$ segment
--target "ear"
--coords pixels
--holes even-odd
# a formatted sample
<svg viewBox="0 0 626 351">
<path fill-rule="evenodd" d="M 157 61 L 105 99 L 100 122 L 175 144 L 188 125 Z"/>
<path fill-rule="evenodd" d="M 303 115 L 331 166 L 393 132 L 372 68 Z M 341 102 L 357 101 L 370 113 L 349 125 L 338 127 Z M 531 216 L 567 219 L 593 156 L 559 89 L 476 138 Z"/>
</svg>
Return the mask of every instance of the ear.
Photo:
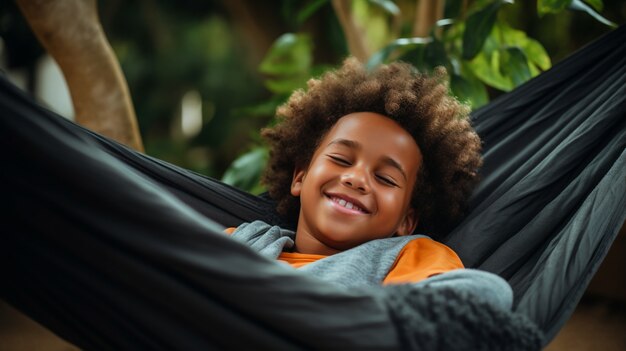
<svg viewBox="0 0 626 351">
<path fill-rule="evenodd" d="M 294 170 L 291 186 L 291 190 L 290 190 L 292 195 L 297 197 L 301 195 L 300 194 L 302 189 L 302 183 L 305 176 L 305 171 L 297 167 Z"/>
<path fill-rule="evenodd" d="M 404 217 L 397 230 L 396 235 L 399 236 L 403 236 L 412 234 L 416 227 L 417 226 L 419 217 L 417 213 L 414 208 L 409 208 L 406 213 Z"/>
</svg>

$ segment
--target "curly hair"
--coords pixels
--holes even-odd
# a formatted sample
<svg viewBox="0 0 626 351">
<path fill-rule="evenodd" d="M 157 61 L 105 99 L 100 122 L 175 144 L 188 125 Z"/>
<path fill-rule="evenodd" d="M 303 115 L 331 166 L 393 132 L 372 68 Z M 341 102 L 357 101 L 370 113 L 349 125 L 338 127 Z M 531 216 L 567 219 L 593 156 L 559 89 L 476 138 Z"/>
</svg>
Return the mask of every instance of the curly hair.
<svg viewBox="0 0 626 351">
<path fill-rule="evenodd" d="M 262 134 L 270 145 L 270 159 L 262 181 L 267 187 L 270 196 L 277 201 L 277 211 L 291 221 L 297 221 L 300 205 L 299 199 L 291 195 L 290 190 L 294 169 L 298 166 L 303 168 L 307 167 L 319 143 L 340 118 L 353 112 L 375 112 L 394 120 L 413 136 L 423 156 L 423 162 L 412 194 L 411 205 L 419 215 L 419 230 L 440 238 L 447 233 L 462 215 L 468 198 L 477 180 L 477 172 L 482 163 L 480 153 L 481 141 L 469 122 L 469 108 L 449 95 L 445 69 L 439 68 L 430 76 L 421 73 L 408 63 L 393 63 L 368 70 L 354 58 L 348 58 L 338 70 L 328 72 L 318 79 L 309 80 L 307 90 L 296 90 L 287 102 L 277 109 L 277 125 L 263 130 Z"/>
</svg>

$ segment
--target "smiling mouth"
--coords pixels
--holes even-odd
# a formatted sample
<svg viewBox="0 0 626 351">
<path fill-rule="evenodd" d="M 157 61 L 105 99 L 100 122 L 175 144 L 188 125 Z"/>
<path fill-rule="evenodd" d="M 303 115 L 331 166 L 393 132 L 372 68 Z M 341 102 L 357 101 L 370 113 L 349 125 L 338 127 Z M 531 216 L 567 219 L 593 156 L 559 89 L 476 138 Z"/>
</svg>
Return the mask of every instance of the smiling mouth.
<svg viewBox="0 0 626 351">
<path fill-rule="evenodd" d="M 370 213 L 365 209 L 354 203 L 350 201 L 337 196 L 331 195 L 327 195 L 328 198 L 337 206 L 347 210 L 351 213 L 366 214 Z"/>
</svg>

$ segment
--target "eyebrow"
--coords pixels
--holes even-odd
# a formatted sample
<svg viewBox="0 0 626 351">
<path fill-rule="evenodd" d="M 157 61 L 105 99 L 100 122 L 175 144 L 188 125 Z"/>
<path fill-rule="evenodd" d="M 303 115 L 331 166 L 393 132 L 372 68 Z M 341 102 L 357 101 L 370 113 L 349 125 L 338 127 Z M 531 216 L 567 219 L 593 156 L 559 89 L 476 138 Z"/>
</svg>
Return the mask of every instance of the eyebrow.
<svg viewBox="0 0 626 351">
<path fill-rule="evenodd" d="M 361 144 L 355 141 L 347 139 L 340 138 L 332 140 L 327 146 L 330 146 L 334 144 L 338 144 L 343 145 L 349 148 L 360 150 L 362 148 Z M 394 159 L 388 156 L 384 156 L 382 159 L 383 163 L 384 163 L 399 170 L 401 174 L 406 181 L 408 179 L 406 173 L 403 168 L 401 164 Z"/>
</svg>

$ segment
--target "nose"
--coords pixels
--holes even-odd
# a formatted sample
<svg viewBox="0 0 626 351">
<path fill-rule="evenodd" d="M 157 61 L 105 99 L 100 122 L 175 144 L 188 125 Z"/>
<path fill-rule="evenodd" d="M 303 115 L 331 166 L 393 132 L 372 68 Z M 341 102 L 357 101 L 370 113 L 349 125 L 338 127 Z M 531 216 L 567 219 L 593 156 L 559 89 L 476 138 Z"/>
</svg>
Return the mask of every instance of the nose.
<svg viewBox="0 0 626 351">
<path fill-rule="evenodd" d="M 341 180 L 342 184 L 348 187 L 363 193 L 366 193 L 370 191 L 370 186 L 368 177 L 366 172 L 360 169 L 353 167 L 347 172 L 343 174 Z"/>
</svg>

